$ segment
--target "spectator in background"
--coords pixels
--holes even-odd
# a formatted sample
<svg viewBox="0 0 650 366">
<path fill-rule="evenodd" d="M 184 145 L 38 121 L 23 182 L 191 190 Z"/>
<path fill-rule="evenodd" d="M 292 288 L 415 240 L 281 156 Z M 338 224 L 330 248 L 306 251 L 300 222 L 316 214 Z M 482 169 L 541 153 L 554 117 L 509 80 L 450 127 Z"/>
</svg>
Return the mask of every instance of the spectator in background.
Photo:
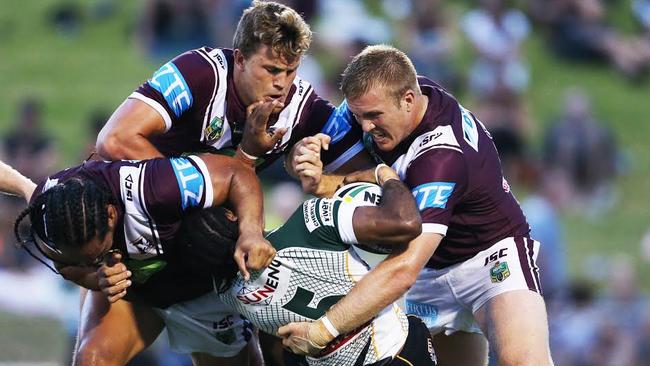
<svg viewBox="0 0 650 366">
<path fill-rule="evenodd" d="M 606 24 L 605 19 L 606 9 L 602 0 L 534 0 L 531 4 L 531 13 L 539 20 L 547 26 L 549 32 L 551 47 L 561 57 L 573 60 L 586 61 L 605 61 L 611 63 L 618 70 L 628 77 L 635 78 L 641 76 L 650 65 L 650 48 L 642 38 L 633 36 L 624 36 L 614 28 Z"/>
<path fill-rule="evenodd" d="M 13 127 L 0 140 L 0 160 L 4 161 L 22 171 L 28 177 L 33 180 L 41 180 L 55 170 L 55 166 L 58 162 L 58 155 L 52 138 L 42 129 L 42 102 L 34 97 L 25 97 L 18 105 L 18 114 Z M 19 269 L 23 269 L 24 254 L 14 249 L 13 226 L 12 221 L 24 205 L 23 201 L 14 197 L 0 195 L 0 210 L 3 214 L 0 218 L 0 267 Z"/>
<path fill-rule="evenodd" d="M 566 185 L 570 190 L 575 204 L 586 209 L 588 214 L 601 214 L 613 204 L 614 194 L 612 180 L 617 174 L 618 149 L 613 133 L 594 117 L 590 100 L 581 89 L 568 89 L 565 94 L 565 104 L 563 115 L 552 123 L 545 136 L 543 148 L 544 162 L 547 168 L 556 171 L 558 175 L 557 185 Z"/>
<path fill-rule="evenodd" d="M 503 0 L 481 0 L 479 8 L 471 10 L 462 18 L 461 25 L 462 29 L 477 53 L 477 58 L 471 68 L 469 82 L 471 91 L 481 96 L 499 93 L 506 93 L 510 95 L 521 94 L 528 87 L 529 73 L 528 66 L 522 61 L 520 47 L 522 42 L 527 38 L 530 28 L 529 21 L 521 11 L 507 8 L 507 2 Z"/>
<path fill-rule="evenodd" d="M 197 48 L 214 43 L 211 37 L 211 2 L 207 0 L 185 0 L 181 1 L 169 0 L 148 0 L 144 8 L 144 12 L 140 23 L 139 38 L 144 47 L 152 57 L 159 59 L 166 59 L 174 56 L 188 49 Z"/>
<path fill-rule="evenodd" d="M 411 0 L 411 12 L 405 25 L 408 29 L 405 36 L 400 41 L 410 56 L 416 68 L 422 75 L 427 75 L 447 89 L 457 92 L 460 88 L 460 82 L 458 72 L 453 68 L 452 55 L 454 48 L 454 38 L 447 22 L 449 13 L 440 0 Z"/>
<path fill-rule="evenodd" d="M 540 164 L 528 162 L 527 166 L 531 172 L 526 177 L 533 191 L 521 204 L 522 208 L 531 228 L 531 236 L 543 243 L 545 251 L 541 251 L 537 259 L 540 267 L 545 269 L 539 273 L 544 293 L 543 295 L 549 307 L 553 307 L 556 300 L 560 300 L 568 286 L 568 270 L 567 251 L 563 227 L 559 215 L 559 208 L 562 202 L 568 199 L 568 191 L 556 183 L 558 180 L 553 171 L 543 171 Z"/>
</svg>

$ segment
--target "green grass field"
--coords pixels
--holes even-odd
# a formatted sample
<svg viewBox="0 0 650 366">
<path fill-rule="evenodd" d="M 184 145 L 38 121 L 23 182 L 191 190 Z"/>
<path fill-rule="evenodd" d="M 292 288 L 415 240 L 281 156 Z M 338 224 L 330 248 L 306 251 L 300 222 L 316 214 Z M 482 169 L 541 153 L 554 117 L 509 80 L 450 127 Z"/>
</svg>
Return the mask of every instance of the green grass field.
<svg viewBox="0 0 650 366">
<path fill-rule="evenodd" d="M 138 4 L 128 1 L 114 2 L 117 11 L 112 18 L 93 21 L 90 10 L 98 1 L 76 1 L 84 11 L 84 22 L 78 34 L 71 38 L 62 37 L 47 24 L 48 11 L 59 1 L 53 0 L 6 0 L 0 14 L 0 131 L 7 130 L 15 118 L 15 106 L 24 96 L 33 95 L 44 99 L 46 129 L 56 138 L 65 165 L 77 160 L 89 136 L 87 121 L 90 112 L 98 108 L 111 111 L 138 85 L 158 67 L 153 61 L 147 61 L 135 45 L 132 33 Z M 594 220 L 573 214 L 564 216 L 572 274 L 579 275 L 583 257 L 593 253 L 602 253 L 605 257 L 625 252 L 635 258 L 645 288 L 650 290 L 650 266 L 640 259 L 639 242 L 645 231 L 650 228 L 650 148 L 648 143 L 650 134 L 650 83 L 635 86 L 604 66 L 589 66 L 561 62 L 551 57 L 539 35 L 534 34 L 526 46 L 526 54 L 532 70 L 532 78 L 528 101 L 534 121 L 537 141 L 545 123 L 561 109 L 563 90 L 568 86 L 578 85 L 583 87 L 592 95 L 598 117 L 607 122 L 615 132 L 621 147 L 630 158 L 630 171 L 616 182 L 621 198 L 613 210 Z M 38 361 L 60 361 L 64 351 L 63 332 L 54 320 L 17 318 L 0 312 L 0 362 L 21 360 Z M 612 17 L 629 23 L 624 12 L 618 10 Z"/>
</svg>

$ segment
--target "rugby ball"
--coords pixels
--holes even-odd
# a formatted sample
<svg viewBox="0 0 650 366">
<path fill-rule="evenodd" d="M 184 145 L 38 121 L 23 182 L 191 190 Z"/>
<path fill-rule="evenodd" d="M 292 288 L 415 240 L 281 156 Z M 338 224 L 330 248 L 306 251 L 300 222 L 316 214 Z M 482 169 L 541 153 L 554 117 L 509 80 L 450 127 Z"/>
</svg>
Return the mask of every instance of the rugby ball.
<svg viewBox="0 0 650 366">
<path fill-rule="evenodd" d="M 375 206 L 380 204 L 382 196 L 382 190 L 380 186 L 374 183 L 362 182 L 357 182 L 353 183 L 347 184 L 339 188 L 334 194 L 333 198 L 342 200 L 349 203 L 354 203 L 360 206 Z"/>
</svg>

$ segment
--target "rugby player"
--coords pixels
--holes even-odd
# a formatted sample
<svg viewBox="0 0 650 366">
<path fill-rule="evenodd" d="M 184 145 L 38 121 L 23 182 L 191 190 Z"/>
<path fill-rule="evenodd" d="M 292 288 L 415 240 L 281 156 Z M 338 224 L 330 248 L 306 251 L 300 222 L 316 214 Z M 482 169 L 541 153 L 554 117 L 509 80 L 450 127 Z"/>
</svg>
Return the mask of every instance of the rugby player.
<svg viewBox="0 0 650 366">
<path fill-rule="evenodd" d="M 311 335 L 317 344 L 320 334 L 329 334 L 329 321 L 323 316 L 329 306 L 345 295 L 370 268 L 363 257 L 387 245 L 401 245 L 416 237 L 421 231 L 420 217 L 410 192 L 392 169 L 384 165 L 378 167 L 378 181 L 382 186 L 384 195 L 377 185 L 367 183 L 344 186 L 333 199 L 310 199 L 297 209 L 284 225 L 266 236 L 278 252 L 270 266 L 263 271 L 255 273 L 249 282 L 240 277 L 230 255 L 237 237 L 236 216 L 220 207 L 194 213 L 183 221 L 181 252 L 199 276 L 214 275 L 218 298 L 200 300 L 195 307 L 195 300 L 171 306 L 188 322 L 212 324 L 204 315 L 204 308 L 223 308 L 225 312 L 234 310 L 242 314 L 262 331 L 276 335 L 279 327 L 293 321 L 315 321 L 317 333 Z M 326 347 L 321 345 L 315 357 L 307 357 L 306 362 L 310 365 L 436 365 L 429 332 L 423 322 L 415 316 L 406 316 L 396 304 L 389 304 L 376 316 L 353 331 L 339 335 Z"/>
<path fill-rule="evenodd" d="M 406 298 L 406 310 L 423 317 L 433 335 L 440 364 L 485 365 L 487 360 L 486 336 L 501 365 L 552 364 L 549 348 L 547 317 L 539 280 L 539 269 L 536 262 L 540 244 L 529 236 L 529 226 L 503 175 L 496 149 L 488 132 L 477 118 L 439 85 L 424 77 L 418 77 L 412 63 L 404 53 L 391 46 L 369 46 L 354 58 L 344 72 L 341 86 L 353 118 L 364 130 L 364 145 L 376 160 L 392 166 L 415 196 L 423 220 L 422 234 L 408 245 L 407 249 L 391 256 L 361 280 L 349 294 L 326 313 L 337 332 L 347 332 L 365 322 L 410 288 Z M 323 192 L 333 189 L 324 185 L 338 184 L 343 178 L 320 180 L 322 166 L 316 152 L 328 136 L 318 135 L 299 143 L 314 152 L 295 156 L 291 162 L 308 187 Z M 309 347 L 309 335 L 315 324 L 297 323 L 280 330 L 294 335 L 283 342 L 299 353 Z M 372 179 L 372 170 L 350 176 L 347 181 Z"/>
<path fill-rule="evenodd" d="M 211 277 L 193 277 L 180 261 L 174 242 L 182 217 L 190 211 L 228 203 L 241 217 L 238 229 L 243 238 L 238 239 L 237 246 L 244 245 L 253 249 L 248 252 L 247 264 L 254 269 L 266 268 L 276 252 L 263 237 L 262 198 L 261 186 L 252 168 L 231 157 L 205 154 L 178 158 L 108 162 L 90 161 L 52 175 L 38 186 L 5 164 L 0 164 L 0 190 L 24 197 L 31 203 L 17 218 L 15 228 L 17 238 L 23 248 L 56 273 L 100 295 L 87 298 L 81 308 L 82 320 L 79 333 L 79 348 L 75 355 L 74 365 L 122 365 L 153 342 L 165 325 L 156 312 L 172 304 L 199 297 L 213 288 Z M 203 352 L 194 360 L 198 364 L 246 365 L 248 354 L 239 352 L 248 339 L 218 338 L 219 329 L 215 328 L 215 342 L 220 348 L 195 347 L 191 352 Z M 29 235 L 23 236 L 18 228 L 25 217 L 29 217 L 30 225 Z M 109 288 L 113 291 L 105 293 L 118 307 L 111 306 L 100 290 Z M 108 267 L 119 271 L 120 275 L 107 277 Z M 221 364 L 211 359 L 210 355 L 222 357 Z M 120 261 L 109 265 L 107 261 Z"/>
<path fill-rule="evenodd" d="M 176 156 L 186 152 L 209 151 L 234 155 L 261 168 L 270 164 L 302 138 L 321 132 L 330 136 L 332 147 L 322 155 L 326 170 L 346 169 L 342 165 L 364 149 L 358 141 L 362 133 L 359 127 L 340 117 L 337 109 L 318 96 L 309 82 L 296 76 L 302 57 L 310 46 L 312 34 L 308 24 L 291 8 L 274 2 L 254 1 L 252 6 L 245 10 L 235 31 L 232 49 L 206 47 L 185 52 L 165 64 L 123 102 L 112 115 L 99 134 L 96 147 L 99 154 L 106 159 L 143 159 L 165 156 Z"/>
<path fill-rule="evenodd" d="M 136 90 L 117 108 L 98 135 L 96 149 L 104 159 L 145 159 L 164 156 L 178 156 L 186 152 L 206 151 L 232 155 L 261 170 L 280 157 L 302 138 L 321 132 L 331 137 L 331 147 L 322 153 L 325 169 L 345 172 L 368 163 L 367 155 L 356 155 L 364 149 L 358 141 L 361 135 L 361 129 L 340 116 L 340 110 L 318 96 L 309 82 L 296 75 L 302 57 L 310 46 L 312 34 L 308 24 L 291 8 L 274 2 L 254 1 L 251 7 L 244 11 L 235 31 L 232 49 L 206 47 L 188 51 L 167 62 Z M 90 292 L 85 296 L 101 302 L 102 294 Z M 115 302 L 108 310 L 122 306 L 122 302 Z"/>
</svg>

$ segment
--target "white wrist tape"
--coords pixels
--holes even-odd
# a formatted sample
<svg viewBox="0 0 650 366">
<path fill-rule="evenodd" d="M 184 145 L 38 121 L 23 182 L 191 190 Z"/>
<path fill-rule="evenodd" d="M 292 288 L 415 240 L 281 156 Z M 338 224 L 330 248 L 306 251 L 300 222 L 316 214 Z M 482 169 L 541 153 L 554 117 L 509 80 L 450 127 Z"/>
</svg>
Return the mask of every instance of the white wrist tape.
<svg viewBox="0 0 650 366">
<path fill-rule="evenodd" d="M 377 165 L 374 172 L 375 180 L 377 184 L 381 185 L 380 180 L 379 182 L 378 172 L 381 167 L 388 167 L 388 165 L 382 163 L 378 165 Z"/>
<path fill-rule="evenodd" d="M 324 316 L 320 318 L 320 319 L 325 327 L 328 331 L 333 337 L 334 338 L 338 337 L 340 335 L 339 331 L 338 331 L 327 317 L 325 314 Z"/>
<path fill-rule="evenodd" d="M 247 153 L 240 147 L 242 146 L 238 146 L 238 148 L 241 154 L 245 157 L 250 160 L 256 160 L 259 158 L 256 156 L 254 156 Z"/>
</svg>

